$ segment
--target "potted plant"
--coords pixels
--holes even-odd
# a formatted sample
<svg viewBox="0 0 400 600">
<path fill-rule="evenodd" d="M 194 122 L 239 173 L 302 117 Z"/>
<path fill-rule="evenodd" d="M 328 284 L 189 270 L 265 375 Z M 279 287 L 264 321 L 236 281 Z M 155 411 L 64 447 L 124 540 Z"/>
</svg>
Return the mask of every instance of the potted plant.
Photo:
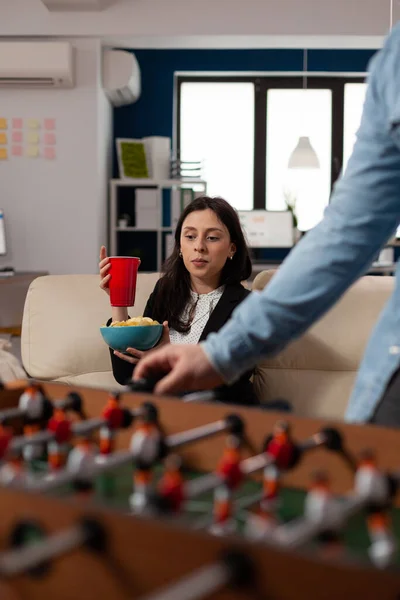
<svg viewBox="0 0 400 600">
<path fill-rule="evenodd" d="M 296 203 L 297 199 L 295 193 L 288 189 L 284 189 L 284 197 L 287 210 L 291 213 L 293 226 L 294 238 L 295 243 L 300 239 L 301 233 L 298 229 L 298 218 L 296 212 Z"/>
</svg>

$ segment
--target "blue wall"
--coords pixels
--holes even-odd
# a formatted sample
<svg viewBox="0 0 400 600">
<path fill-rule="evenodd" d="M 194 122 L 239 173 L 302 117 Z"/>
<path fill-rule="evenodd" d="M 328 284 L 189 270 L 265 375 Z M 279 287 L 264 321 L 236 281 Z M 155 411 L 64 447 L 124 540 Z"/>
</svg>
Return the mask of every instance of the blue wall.
<svg viewBox="0 0 400 600">
<path fill-rule="evenodd" d="M 303 68 L 303 50 L 292 49 L 204 50 L 194 50 L 132 49 L 140 65 L 142 81 L 142 91 L 140 99 L 135 104 L 114 109 L 114 137 L 141 137 L 155 135 L 173 137 L 173 101 L 174 71 L 221 71 L 225 72 L 288 71 L 302 72 Z M 376 50 L 308 50 L 308 70 L 322 72 L 366 72 L 369 60 Z M 286 251 L 269 249 L 264 259 L 282 259 Z M 113 176 L 118 178 L 118 169 L 114 143 Z"/>
<path fill-rule="evenodd" d="M 303 51 L 294 49 L 261 50 L 257 49 L 241 50 L 156 50 L 132 49 L 140 65 L 142 80 L 142 94 L 137 103 L 124 107 L 114 108 L 114 137 L 141 137 L 155 135 L 173 137 L 173 95 L 174 71 L 223 71 L 227 72 L 282 71 L 303 71 Z M 366 71 L 369 60 L 375 51 L 371 50 L 308 50 L 308 70 L 324 72 L 361 72 Z M 118 174 L 114 143 L 114 177 Z"/>
</svg>

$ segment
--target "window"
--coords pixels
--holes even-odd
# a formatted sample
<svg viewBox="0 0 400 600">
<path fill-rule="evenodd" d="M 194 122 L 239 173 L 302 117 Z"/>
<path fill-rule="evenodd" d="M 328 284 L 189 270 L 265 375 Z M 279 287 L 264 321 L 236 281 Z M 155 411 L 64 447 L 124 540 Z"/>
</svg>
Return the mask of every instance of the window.
<svg viewBox="0 0 400 600">
<path fill-rule="evenodd" d="M 180 96 L 180 159 L 188 161 L 203 160 L 204 164 L 203 176 L 207 182 L 208 194 L 212 196 L 223 196 L 238 210 L 253 209 L 254 147 L 254 84 L 247 82 L 184 82 L 181 87 Z"/>
<path fill-rule="evenodd" d="M 286 210 L 286 199 L 295 204 L 295 208 L 298 219 L 298 227 L 303 232 L 315 226 L 322 217 L 324 209 L 328 205 L 331 188 L 331 133 L 332 91 L 327 89 L 270 89 L 267 93 L 267 108 L 266 171 L 268 175 L 266 179 L 266 207 L 270 210 Z M 308 138 L 319 162 L 319 168 L 289 168 L 289 160 L 301 136 Z"/>
<path fill-rule="evenodd" d="M 360 121 L 366 86 L 362 78 L 324 77 L 308 77 L 305 84 L 303 76 L 287 77 L 186 77 L 178 77 L 177 128 L 177 148 L 182 160 L 205 160 L 204 176 L 207 181 L 209 194 L 223 196 L 238 210 L 261 209 L 285 210 L 286 200 L 295 201 L 300 231 L 306 231 L 315 226 L 321 219 L 329 200 L 333 184 L 348 161 Z M 318 168 L 289 168 L 289 159 L 300 137 L 306 137 L 318 159 Z"/>
<path fill-rule="evenodd" d="M 367 84 L 365 83 L 347 83 L 344 87 L 344 120 L 343 143 L 343 170 L 344 172 L 351 155 L 356 138 L 356 134 L 361 122 L 362 111 L 365 99 Z"/>
</svg>

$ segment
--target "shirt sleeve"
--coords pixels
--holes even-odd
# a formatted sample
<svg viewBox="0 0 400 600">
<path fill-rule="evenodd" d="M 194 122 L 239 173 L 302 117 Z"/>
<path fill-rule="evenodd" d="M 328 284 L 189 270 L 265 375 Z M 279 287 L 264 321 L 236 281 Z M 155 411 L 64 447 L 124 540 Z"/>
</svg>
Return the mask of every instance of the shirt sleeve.
<svg viewBox="0 0 400 600">
<path fill-rule="evenodd" d="M 292 251 L 270 283 L 262 292 L 253 292 L 234 312 L 231 320 L 216 334 L 210 335 L 202 346 L 211 363 L 227 383 L 232 383 L 246 370 L 254 366 L 261 358 L 278 353 L 290 341 L 298 337 L 333 305 L 354 281 L 366 272 L 377 253 L 393 234 L 400 220 L 400 30 L 397 26 L 381 51 L 375 55 L 370 66 L 370 74 L 363 114 L 354 149 L 345 173 L 336 184 L 330 203 L 320 224 L 307 234 Z"/>
</svg>

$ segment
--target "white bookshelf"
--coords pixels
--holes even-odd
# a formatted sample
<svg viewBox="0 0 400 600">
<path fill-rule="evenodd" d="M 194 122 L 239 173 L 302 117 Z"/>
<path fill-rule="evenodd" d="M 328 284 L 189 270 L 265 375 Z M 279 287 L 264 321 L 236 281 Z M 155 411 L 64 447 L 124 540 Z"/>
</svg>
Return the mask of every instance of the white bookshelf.
<svg viewBox="0 0 400 600">
<path fill-rule="evenodd" d="M 193 186 L 201 186 L 203 194 L 207 194 L 207 186 L 206 181 L 196 178 L 174 179 L 163 180 L 143 179 L 114 179 L 110 180 L 109 230 L 110 255 L 119 255 L 119 249 L 118 236 L 123 232 L 128 233 L 142 232 L 156 233 L 157 245 L 157 271 L 161 271 L 162 261 L 162 252 L 163 232 L 173 232 L 173 227 L 166 227 L 162 226 L 163 219 L 162 208 L 162 192 L 166 189 L 176 189 L 189 188 Z M 157 223 L 152 227 L 147 228 L 134 226 L 118 227 L 118 191 L 120 187 L 143 188 L 151 187 L 157 189 Z"/>
</svg>

